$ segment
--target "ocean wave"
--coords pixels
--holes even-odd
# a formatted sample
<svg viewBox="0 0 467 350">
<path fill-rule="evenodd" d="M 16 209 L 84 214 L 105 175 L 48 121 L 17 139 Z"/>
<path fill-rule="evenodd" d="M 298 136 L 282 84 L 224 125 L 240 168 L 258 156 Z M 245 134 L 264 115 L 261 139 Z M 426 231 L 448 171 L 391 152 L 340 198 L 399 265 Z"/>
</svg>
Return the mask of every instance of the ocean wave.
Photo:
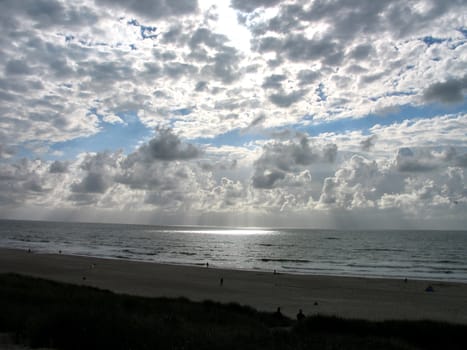
<svg viewBox="0 0 467 350">
<path fill-rule="evenodd" d="M 311 262 L 310 260 L 302 259 L 292 259 L 274 258 L 262 258 L 257 260 L 264 262 L 287 262 L 302 263 L 306 263 Z"/>
<path fill-rule="evenodd" d="M 357 248 L 354 250 L 363 251 L 367 251 L 384 252 L 403 252 L 407 251 L 402 249 L 388 248 Z"/>
<path fill-rule="evenodd" d="M 182 251 L 180 252 L 172 252 L 174 253 L 182 255 L 192 256 L 197 255 L 197 253 L 189 252 Z"/>
</svg>

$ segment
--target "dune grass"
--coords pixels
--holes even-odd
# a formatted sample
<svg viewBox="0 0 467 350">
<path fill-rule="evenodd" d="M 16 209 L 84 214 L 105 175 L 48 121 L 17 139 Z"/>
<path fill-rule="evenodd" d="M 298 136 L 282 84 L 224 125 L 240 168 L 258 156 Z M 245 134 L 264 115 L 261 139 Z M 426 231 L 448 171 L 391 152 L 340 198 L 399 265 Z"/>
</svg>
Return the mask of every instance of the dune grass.
<svg viewBox="0 0 467 350">
<path fill-rule="evenodd" d="M 222 304 L 210 301 L 192 302 L 183 298 L 147 298 L 116 294 L 95 288 L 72 285 L 12 274 L 2 274 L 0 278 L 0 332 L 12 334 L 16 341 L 34 347 L 46 347 L 61 349 L 227 349 L 467 349 L 467 326 L 427 321 L 396 321 L 372 322 L 361 320 L 347 320 L 334 317 L 314 316 L 299 322 L 236 304 Z"/>
</svg>

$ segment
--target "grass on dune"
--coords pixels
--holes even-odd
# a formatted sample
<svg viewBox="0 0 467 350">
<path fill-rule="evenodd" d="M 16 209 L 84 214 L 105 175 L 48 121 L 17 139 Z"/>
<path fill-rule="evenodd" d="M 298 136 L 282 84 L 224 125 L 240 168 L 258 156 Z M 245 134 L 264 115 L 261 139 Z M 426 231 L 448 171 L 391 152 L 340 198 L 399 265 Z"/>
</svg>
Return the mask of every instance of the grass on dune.
<svg viewBox="0 0 467 350">
<path fill-rule="evenodd" d="M 210 301 L 193 302 L 183 298 L 148 298 L 117 294 L 95 288 L 66 284 L 12 274 L 0 275 L 0 333 L 11 333 L 16 341 L 35 347 L 48 347 L 58 349 L 219 349 L 441 349 L 467 349 L 467 326 L 428 321 L 396 321 L 374 322 L 359 320 L 348 320 L 326 316 L 312 316 L 299 323 L 284 317 L 278 318 L 273 313 L 259 312 L 252 308 L 234 303 L 223 304 Z"/>
</svg>

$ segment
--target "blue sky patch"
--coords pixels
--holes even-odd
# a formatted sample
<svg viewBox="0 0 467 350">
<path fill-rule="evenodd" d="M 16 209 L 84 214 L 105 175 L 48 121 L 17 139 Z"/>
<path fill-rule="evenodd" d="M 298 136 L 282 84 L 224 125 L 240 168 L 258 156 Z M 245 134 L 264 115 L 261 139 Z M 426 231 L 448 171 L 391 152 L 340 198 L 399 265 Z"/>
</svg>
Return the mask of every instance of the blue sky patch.
<svg viewBox="0 0 467 350">
<path fill-rule="evenodd" d="M 467 107 L 467 99 L 463 104 L 447 106 L 439 104 L 432 104 L 421 106 L 404 105 L 399 107 L 397 111 L 385 114 L 370 114 L 361 118 L 347 118 L 326 122 L 317 122 L 314 124 L 312 116 L 302 118 L 312 122 L 308 125 L 299 124 L 273 129 L 268 129 L 262 132 L 244 132 L 240 129 L 233 130 L 213 138 L 197 138 L 191 141 L 201 144 L 211 144 L 215 146 L 229 145 L 234 146 L 241 146 L 257 140 L 269 139 L 271 133 L 287 129 L 305 132 L 312 136 L 317 136 L 323 133 L 334 133 L 338 134 L 348 132 L 359 131 L 367 135 L 371 134 L 370 129 L 376 125 L 388 126 L 396 123 L 400 123 L 406 120 L 430 119 L 447 114 L 455 114 L 465 111 Z"/>
<path fill-rule="evenodd" d="M 143 124 L 135 114 L 130 113 L 128 114 L 117 114 L 127 124 L 117 124 L 101 123 L 102 130 L 97 134 L 87 137 L 83 137 L 63 142 L 57 143 L 51 146 L 51 151 L 60 151 L 65 154 L 64 158 L 76 157 L 79 153 L 86 152 L 100 152 L 108 150 L 112 151 L 120 149 L 127 154 L 133 151 L 141 141 L 149 139 L 153 135 L 154 131 Z M 50 156 L 46 159 L 60 159 L 62 157 Z"/>
<path fill-rule="evenodd" d="M 439 44 L 447 40 L 448 39 L 437 38 L 430 36 L 425 36 L 425 37 L 421 39 L 425 44 L 429 47 L 434 44 Z"/>
</svg>

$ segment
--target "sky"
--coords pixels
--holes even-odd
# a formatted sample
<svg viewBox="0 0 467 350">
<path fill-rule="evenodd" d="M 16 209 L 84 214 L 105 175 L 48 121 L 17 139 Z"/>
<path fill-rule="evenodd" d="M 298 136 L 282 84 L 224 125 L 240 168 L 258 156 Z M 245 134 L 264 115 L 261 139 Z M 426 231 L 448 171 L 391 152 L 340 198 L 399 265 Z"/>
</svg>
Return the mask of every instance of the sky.
<svg viewBox="0 0 467 350">
<path fill-rule="evenodd" d="M 248 0 L 75 0 L 2 0 L 0 10 L 0 218 L 183 225 L 246 226 L 370 229 L 465 229 L 467 225 L 467 190 L 465 181 L 467 160 L 467 4 L 461 0 L 385 1 L 363 0 Z"/>
</svg>

